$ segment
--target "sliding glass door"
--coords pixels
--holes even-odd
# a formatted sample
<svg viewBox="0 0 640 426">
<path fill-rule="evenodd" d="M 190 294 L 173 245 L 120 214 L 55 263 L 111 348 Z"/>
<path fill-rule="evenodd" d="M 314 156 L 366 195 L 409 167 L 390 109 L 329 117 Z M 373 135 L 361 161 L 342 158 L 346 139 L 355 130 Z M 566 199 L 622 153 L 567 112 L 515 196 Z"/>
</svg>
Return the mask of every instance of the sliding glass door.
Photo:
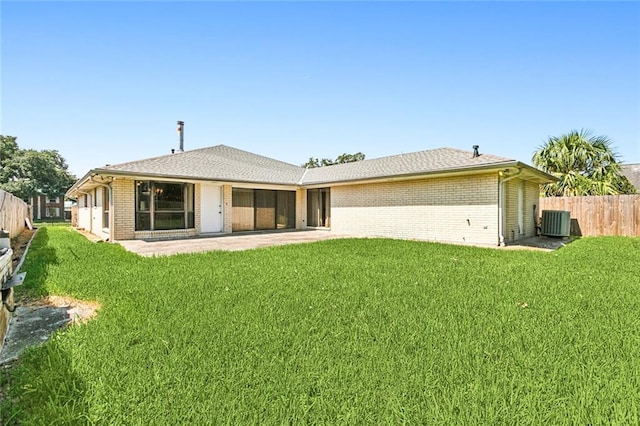
<svg viewBox="0 0 640 426">
<path fill-rule="evenodd" d="M 330 188 L 321 188 L 319 189 L 309 189 L 307 192 L 307 225 L 311 227 L 330 227 Z"/>
<path fill-rule="evenodd" d="M 295 191 L 285 191 L 250 189 L 233 188 L 232 193 L 232 231 L 236 232 L 240 231 L 263 230 L 284 229 L 295 228 Z"/>
</svg>

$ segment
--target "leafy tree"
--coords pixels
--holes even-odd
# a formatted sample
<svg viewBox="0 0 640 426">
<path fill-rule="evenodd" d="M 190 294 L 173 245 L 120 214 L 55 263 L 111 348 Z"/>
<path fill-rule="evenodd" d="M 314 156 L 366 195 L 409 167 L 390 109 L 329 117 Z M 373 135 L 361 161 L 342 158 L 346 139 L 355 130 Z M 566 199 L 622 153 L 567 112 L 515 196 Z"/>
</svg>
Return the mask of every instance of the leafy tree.
<svg viewBox="0 0 640 426">
<path fill-rule="evenodd" d="M 320 159 L 312 157 L 310 157 L 308 161 L 301 166 L 303 167 L 312 168 L 321 167 L 338 164 L 348 163 L 352 162 L 361 161 L 365 159 L 365 154 L 359 152 L 354 154 L 349 154 L 345 153 L 339 156 L 334 160 L 329 159 L 325 158 Z"/>
<path fill-rule="evenodd" d="M 617 153 L 613 149 L 611 141 L 605 136 L 592 136 L 590 132 L 585 130 L 574 130 L 559 137 L 551 137 L 534 153 L 533 162 L 537 167 L 559 178 L 559 182 L 543 185 L 543 195 L 548 196 L 573 196 L 626 194 L 635 192 L 635 188 L 626 177 L 622 175 Z"/>
<path fill-rule="evenodd" d="M 16 167 L 12 160 L 16 157 L 16 153 L 20 150 L 16 141 L 17 138 L 12 136 L 6 136 L 0 135 L 0 183 L 8 182 L 13 177 L 16 175 L 17 171 Z"/>
<path fill-rule="evenodd" d="M 365 159 L 365 154 L 364 154 L 360 152 L 353 154 L 349 154 L 345 153 L 337 157 L 335 161 L 336 164 L 349 163 L 354 162 L 361 161 Z"/>
<path fill-rule="evenodd" d="M 57 150 L 46 150 L 38 151 L 30 149 L 24 150 L 20 149 L 16 141 L 16 137 L 0 135 L 0 163 L 2 167 L 0 174 L 0 188 L 22 199 L 39 194 L 54 196 L 63 195 L 66 191 L 75 181 L 76 177 L 68 172 L 68 166 L 65 160 Z"/>
</svg>

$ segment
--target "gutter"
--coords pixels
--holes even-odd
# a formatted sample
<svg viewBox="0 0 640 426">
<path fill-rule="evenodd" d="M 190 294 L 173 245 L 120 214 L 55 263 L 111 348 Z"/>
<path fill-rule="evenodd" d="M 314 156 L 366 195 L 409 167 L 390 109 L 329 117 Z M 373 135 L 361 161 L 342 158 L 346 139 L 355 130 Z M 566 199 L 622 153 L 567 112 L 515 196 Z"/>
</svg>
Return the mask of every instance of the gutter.
<svg viewBox="0 0 640 426">
<path fill-rule="evenodd" d="M 505 221 L 504 216 L 505 188 L 504 184 L 509 181 L 519 176 L 522 172 L 522 168 L 517 168 L 517 172 L 510 176 L 503 177 L 506 173 L 503 171 L 499 172 L 499 177 L 498 208 L 499 212 L 498 217 L 499 242 L 499 246 L 502 247 L 506 246 L 504 239 L 504 227 Z M 508 169 L 506 171 L 508 174 Z"/>
<path fill-rule="evenodd" d="M 229 177 L 228 178 L 220 177 L 208 177 L 184 175 L 185 176 L 156 173 L 130 172 L 107 170 L 103 169 L 93 169 L 91 174 L 96 175 L 107 174 L 114 177 L 120 176 L 130 178 L 138 178 L 141 180 L 160 180 L 170 182 L 201 182 L 227 184 L 239 183 L 240 184 L 248 184 L 267 185 L 284 187 L 292 187 L 298 185 L 298 180 L 280 181 L 246 180 Z"/>
<path fill-rule="evenodd" d="M 73 193 L 78 192 L 83 194 L 87 194 L 86 193 L 79 190 L 78 188 L 84 183 L 89 180 L 93 172 L 93 170 L 88 171 L 83 177 L 79 179 L 69 188 L 65 194 L 65 197 L 72 199 L 76 199 L 77 197 L 72 196 Z"/>
<path fill-rule="evenodd" d="M 271 181 L 238 179 L 231 177 L 209 176 L 211 177 L 183 175 L 178 176 L 159 173 L 150 173 L 99 168 L 91 170 L 70 188 L 67 194 L 71 194 L 86 182 L 91 180 L 92 176 L 99 175 L 118 176 L 148 179 L 158 179 L 170 181 L 217 182 L 224 184 L 251 184 L 270 185 L 286 187 L 291 186 L 310 188 L 390 181 L 425 178 L 440 175 L 445 176 L 453 174 L 474 174 L 480 172 L 491 172 L 513 168 L 520 168 L 527 171 L 542 181 L 552 182 L 559 180 L 547 173 L 515 160 L 461 167 L 454 167 L 435 170 L 422 170 L 408 173 L 371 175 L 361 177 L 335 178 L 320 176 L 320 179 L 308 181 L 309 168 L 305 168 L 301 176 L 295 180 L 275 182 Z M 346 166 L 347 164 L 337 165 Z"/>
<path fill-rule="evenodd" d="M 459 175 L 474 174 L 484 172 L 488 173 L 512 168 L 525 169 L 543 180 L 551 182 L 558 180 L 555 177 L 519 161 L 506 161 L 498 163 L 490 163 L 467 167 L 454 167 L 435 170 L 419 171 L 410 173 L 361 177 L 333 180 L 329 179 L 325 179 L 309 182 L 302 182 L 302 185 L 309 188 L 316 188 L 326 186 L 332 186 L 360 184 L 369 183 L 417 179 L 424 177 Z"/>
</svg>

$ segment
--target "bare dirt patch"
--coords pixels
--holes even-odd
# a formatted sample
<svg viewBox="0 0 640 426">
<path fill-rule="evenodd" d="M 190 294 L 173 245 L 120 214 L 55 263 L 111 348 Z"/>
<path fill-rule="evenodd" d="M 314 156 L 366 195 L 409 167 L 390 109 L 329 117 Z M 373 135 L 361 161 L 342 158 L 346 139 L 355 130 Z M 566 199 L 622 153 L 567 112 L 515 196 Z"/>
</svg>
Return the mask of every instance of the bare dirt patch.
<svg viewBox="0 0 640 426">
<path fill-rule="evenodd" d="M 22 301 L 21 306 L 34 308 L 41 307 L 47 307 L 67 308 L 67 315 L 69 316 L 71 325 L 88 323 L 88 321 L 96 316 L 98 311 L 101 307 L 100 303 L 95 301 L 86 301 L 64 296 L 47 296 L 43 298 Z"/>
<path fill-rule="evenodd" d="M 31 230 L 27 228 L 22 233 L 15 237 L 11 241 L 11 247 L 13 251 L 13 257 L 12 259 L 14 271 L 18 265 L 28 247 L 30 241 L 35 233 L 36 233 L 37 229 L 33 229 Z"/>
</svg>

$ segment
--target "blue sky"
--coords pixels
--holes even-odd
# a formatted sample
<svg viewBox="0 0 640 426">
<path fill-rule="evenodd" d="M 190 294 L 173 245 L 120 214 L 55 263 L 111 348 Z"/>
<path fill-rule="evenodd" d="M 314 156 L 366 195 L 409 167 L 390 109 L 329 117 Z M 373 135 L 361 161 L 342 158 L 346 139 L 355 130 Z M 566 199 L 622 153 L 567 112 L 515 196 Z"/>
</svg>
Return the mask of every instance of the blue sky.
<svg viewBox="0 0 640 426">
<path fill-rule="evenodd" d="M 485 152 L 531 163 L 532 153 L 549 137 L 585 127 L 610 137 L 625 163 L 640 163 L 640 2 L 244 2 L 23 2 L 1 1 L 1 134 L 17 136 L 21 148 L 56 149 L 67 159 L 71 171 L 79 176 L 95 167 L 167 154 L 177 146 L 176 120 L 185 120 L 185 149 L 225 144 L 296 164 L 304 163 L 310 156 L 334 158 L 343 153 L 363 152 L 370 158 L 447 146 L 470 150 L 475 143 Z"/>
</svg>

